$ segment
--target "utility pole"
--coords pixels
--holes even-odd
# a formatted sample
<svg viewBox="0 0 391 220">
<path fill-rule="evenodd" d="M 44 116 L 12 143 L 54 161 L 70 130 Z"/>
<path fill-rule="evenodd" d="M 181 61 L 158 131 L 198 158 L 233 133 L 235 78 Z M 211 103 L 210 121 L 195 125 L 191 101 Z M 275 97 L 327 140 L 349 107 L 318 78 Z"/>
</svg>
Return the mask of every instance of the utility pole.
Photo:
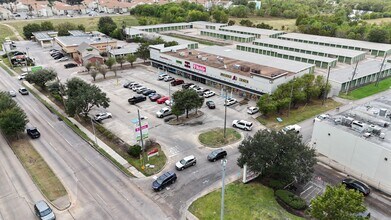
<svg viewBox="0 0 391 220">
<path fill-rule="evenodd" d="M 29 53 L 28 50 L 29 52 L 29 47 L 26 47 L 27 54 L 26 61 L 27 75 L 29 72 L 28 61 L 29 57 Z"/>
<path fill-rule="evenodd" d="M 225 111 L 224 116 L 224 140 L 226 137 L 226 128 L 227 112 L 227 90 L 225 89 L 224 88 L 225 92 L 225 99 L 224 110 L 225 108 L 224 113 Z"/>
<path fill-rule="evenodd" d="M 380 67 L 380 70 L 377 76 L 375 86 L 378 86 L 379 84 L 381 73 L 383 69 L 384 65 L 387 55 L 387 53 L 385 53 L 382 63 Z"/>
<path fill-rule="evenodd" d="M 92 126 L 95 139 L 95 143 L 97 147 L 98 146 L 97 141 L 96 132 L 95 131 L 95 127 L 92 119 L 90 116 L 90 119 Z"/>
<path fill-rule="evenodd" d="M 357 72 L 358 63 L 360 62 L 357 62 L 354 69 L 351 80 L 349 81 L 347 87 L 346 92 L 346 96 L 348 94 L 350 89 L 351 83 L 352 82 L 354 78 L 357 73 L 356 70 Z"/>
<path fill-rule="evenodd" d="M 142 169 L 144 169 L 144 158 L 145 160 L 144 155 L 145 151 L 144 147 L 143 138 L 141 124 L 141 119 L 139 109 L 137 110 L 138 116 L 138 122 L 140 134 L 140 138 L 142 153 Z"/>
<path fill-rule="evenodd" d="M 325 100 L 327 97 L 327 87 L 329 79 L 330 70 L 331 68 L 329 64 L 328 66 L 328 70 L 326 82 L 324 90 L 323 100 L 322 101 L 322 105 L 324 105 L 325 101 Z"/>
<path fill-rule="evenodd" d="M 222 187 L 221 204 L 221 213 L 220 220 L 223 220 L 224 218 L 224 202 L 225 186 L 225 169 L 227 161 L 227 159 L 223 159 L 222 161 L 221 159 L 222 171 Z"/>
<path fill-rule="evenodd" d="M 290 116 L 291 102 L 292 102 L 293 92 L 294 82 L 295 78 L 293 78 L 292 82 L 291 80 L 292 83 L 290 95 L 290 100 L 288 108 L 288 119 Z"/>
</svg>

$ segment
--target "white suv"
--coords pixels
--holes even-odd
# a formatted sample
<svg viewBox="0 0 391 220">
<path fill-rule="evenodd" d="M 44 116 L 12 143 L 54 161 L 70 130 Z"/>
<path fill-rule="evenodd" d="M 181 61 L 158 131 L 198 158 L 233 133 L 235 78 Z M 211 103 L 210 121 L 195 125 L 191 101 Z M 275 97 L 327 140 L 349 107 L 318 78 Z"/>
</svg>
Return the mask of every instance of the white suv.
<svg viewBox="0 0 391 220">
<path fill-rule="evenodd" d="M 253 123 L 243 120 L 235 120 L 232 122 L 232 126 L 235 128 L 238 128 L 242 129 L 246 131 L 251 131 L 252 129 Z"/>
</svg>

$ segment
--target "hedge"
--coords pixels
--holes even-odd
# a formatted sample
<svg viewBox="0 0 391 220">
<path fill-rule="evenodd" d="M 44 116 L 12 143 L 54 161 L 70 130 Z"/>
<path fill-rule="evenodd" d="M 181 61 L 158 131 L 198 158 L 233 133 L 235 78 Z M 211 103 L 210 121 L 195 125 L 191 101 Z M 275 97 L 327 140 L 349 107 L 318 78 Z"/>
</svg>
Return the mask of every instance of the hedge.
<svg viewBox="0 0 391 220">
<path fill-rule="evenodd" d="M 304 210 L 306 207 L 306 201 L 303 199 L 286 190 L 279 190 L 275 191 L 275 196 L 285 203 L 287 205 L 294 209 L 299 210 Z"/>
</svg>

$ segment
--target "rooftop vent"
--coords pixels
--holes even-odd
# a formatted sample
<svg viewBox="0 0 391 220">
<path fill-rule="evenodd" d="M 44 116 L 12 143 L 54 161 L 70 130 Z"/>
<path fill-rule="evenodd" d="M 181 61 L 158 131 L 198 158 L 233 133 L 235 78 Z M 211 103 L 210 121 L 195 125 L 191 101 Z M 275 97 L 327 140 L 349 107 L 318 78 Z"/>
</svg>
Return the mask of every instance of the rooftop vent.
<svg viewBox="0 0 391 220">
<path fill-rule="evenodd" d="M 233 68 L 239 70 L 240 69 L 240 65 L 239 64 L 235 64 L 234 63 Z"/>
<path fill-rule="evenodd" d="M 379 116 L 385 116 L 387 111 L 387 109 L 383 108 L 381 108 L 379 112 Z"/>
<path fill-rule="evenodd" d="M 185 52 L 180 52 L 179 55 L 183 57 L 184 55 L 185 57 Z"/>
<path fill-rule="evenodd" d="M 209 59 L 206 57 L 202 57 L 201 60 L 203 61 L 207 61 Z"/>
<path fill-rule="evenodd" d="M 261 74 L 261 71 L 258 69 L 251 69 L 251 73 L 257 74 Z"/>
<path fill-rule="evenodd" d="M 371 136 L 371 133 L 365 133 L 364 132 L 363 137 L 368 138 Z"/>
<path fill-rule="evenodd" d="M 200 59 L 203 57 L 201 55 L 197 55 L 197 58 Z"/>
</svg>

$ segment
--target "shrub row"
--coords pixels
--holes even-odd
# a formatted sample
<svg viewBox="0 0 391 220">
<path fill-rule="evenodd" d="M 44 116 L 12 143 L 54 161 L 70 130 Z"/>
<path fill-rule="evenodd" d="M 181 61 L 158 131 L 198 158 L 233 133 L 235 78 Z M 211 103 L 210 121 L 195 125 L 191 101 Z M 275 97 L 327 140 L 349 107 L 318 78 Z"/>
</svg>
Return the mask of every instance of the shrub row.
<svg viewBox="0 0 391 220">
<path fill-rule="evenodd" d="M 304 210 L 306 207 L 306 201 L 303 199 L 286 190 L 279 190 L 275 191 L 275 196 L 278 198 L 287 205 L 294 209 L 299 210 Z"/>
</svg>

